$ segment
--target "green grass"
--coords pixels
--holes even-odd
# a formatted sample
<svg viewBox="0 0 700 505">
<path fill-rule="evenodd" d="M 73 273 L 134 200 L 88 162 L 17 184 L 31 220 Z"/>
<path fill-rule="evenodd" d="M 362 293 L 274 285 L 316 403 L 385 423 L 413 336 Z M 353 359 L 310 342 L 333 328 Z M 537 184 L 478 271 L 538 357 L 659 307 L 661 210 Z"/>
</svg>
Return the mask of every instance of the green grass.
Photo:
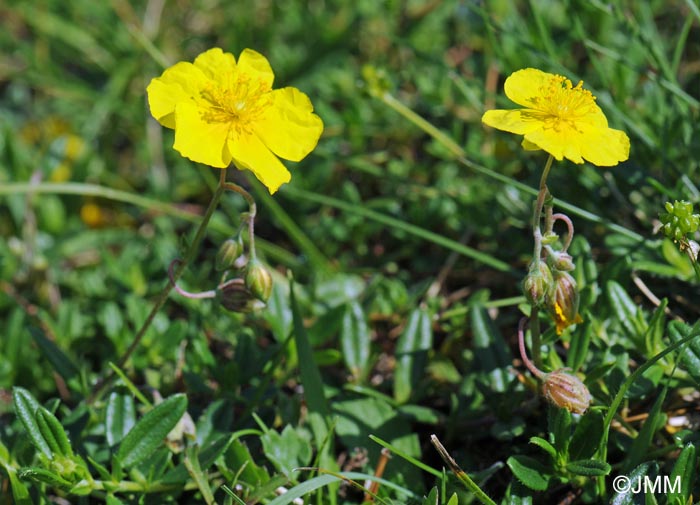
<svg viewBox="0 0 700 505">
<path fill-rule="evenodd" d="M 679 247 L 656 232 L 665 201 L 700 202 L 700 139 L 700 12 L 694 1 L 413 1 L 157 2 L 9 1 L 0 5 L 0 393 L 0 503 L 48 503 L 57 495 L 71 503 L 275 503 L 355 504 L 371 496 L 358 488 L 371 479 L 376 504 L 558 503 L 570 497 L 573 503 L 635 503 L 633 495 L 615 496 L 615 476 L 681 476 L 683 485 L 676 495 L 656 495 L 657 504 L 683 503 L 699 494 L 694 419 L 700 361 L 697 267 Z M 129 360 L 97 396 L 94 385 L 115 370 L 166 285 L 168 264 L 186 253 L 217 186 L 219 171 L 184 160 L 172 147 L 173 134 L 150 118 L 144 89 L 165 67 L 216 46 L 238 55 L 247 46 L 267 56 L 275 72 L 275 87 L 294 86 L 308 94 L 326 127 L 317 149 L 300 163 L 288 163 L 293 180 L 272 197 L 246 172 L 229 169 L 227 179 L 248 189 L 256 200 L 255 244 L 275 281 L 267 307 L 248 313 L 227 312 L 216 299 L 192 300 L 171 292 Z M 481 125 L 484 110 L 511 107 L 502 83 L 511 72 L 528 66 L 562 74 L 592 90 L 612 127 L 626 131 L 631 141 L 630 159 L 611 170 L 556 161 L 548 180 L 556 211 L 568 213 L 577 228 L 572 250 L 584 321 L 558 339 L 547 316 L 541 315 L 544 368 L 575 367 L 592 393 L 594 403 L 583 417 L 547 405 L 517 355 L 517 322 L 528 309 L 520 287 L 532 254 L 531 213 L 546 155 L 521 150 L 519 138 Z M 225 192 L 179 283 L 187 291 L 213 290 L 222 278 L 213 266 L 218 247 L 244 223 L 245 199 Z M 430 442 L 433 433 L 466 474 L 454 473 Z M 394 454 L 377 476 L 384 448 Z"/>
</svg>

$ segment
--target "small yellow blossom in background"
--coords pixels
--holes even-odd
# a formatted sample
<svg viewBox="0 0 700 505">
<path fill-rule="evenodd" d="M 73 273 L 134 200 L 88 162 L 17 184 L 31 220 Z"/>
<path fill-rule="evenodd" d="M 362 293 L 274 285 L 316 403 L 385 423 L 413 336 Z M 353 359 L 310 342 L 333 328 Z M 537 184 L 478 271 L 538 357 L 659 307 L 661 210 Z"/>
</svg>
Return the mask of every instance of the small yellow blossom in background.
<svg viewBox="0 0 700 505">
<path fill-rule="evenodd" d="M 590 91 L 584 89 L 582 80 L 575 86 L 565 77 L 548 73 L 532 68 L 527 68 L 515 72 L 506 79 L 504 89 L 508 99 L 526 108 L 510 110 L 490 110 L 483 115 L 482 121 L 489 126 L 512 133 L 524 135 L 523 146 L 526 150 L 544 150 L 560 161 L 565 158 L 580 165 L 585 160 L 597 166 L 613 166 L 629 158 L 630 140 L 623 131 L 609 128 L 607 120 Z"/>
<path fill-rule="evenodd" d="M 307 95 L 292 87 L 272 90 L 274 75 L 267 59 L 251 49 L 244 50 L 236 61 L 235 57 L 219 48 L 213 48 L 199 55 L 193 63 L 180 62 L 169 68 L 159 77 L 152 80 L 147 89 L 151 114 L 164 126 L 175 130 L 174 149 L 193 161 L 224 169 L 233 161 L 237 168 L 250 170 L 273 193 L 292 178 L 279 158 L 298 162 L 314 149 L 323 130 L 323 122 L 313 111 L 313 106 Z"/>
</svg>

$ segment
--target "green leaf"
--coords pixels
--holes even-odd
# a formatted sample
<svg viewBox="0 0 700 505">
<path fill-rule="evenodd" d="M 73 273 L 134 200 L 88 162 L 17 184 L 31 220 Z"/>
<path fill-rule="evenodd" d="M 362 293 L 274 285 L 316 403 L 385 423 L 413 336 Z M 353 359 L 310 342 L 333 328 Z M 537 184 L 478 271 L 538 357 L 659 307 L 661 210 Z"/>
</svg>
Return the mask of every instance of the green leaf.
<svg viewBox="0 0 700 505">
<path fill-rule="evenodd" d="M 73 455 L 73 451 L 65 431 L 57 418 L 53 414 L 43 407 L 39 407 L 35 414 L 35 418 L 40 431 L 44 439 L 47 443 L 53 454 L 68 457 Z"/>
<path fill-rule="evenodd" d="M 198 452 L 199 461 L 198 466 L 203 471 L 207 471 L 216 461 L 219 457 L 225 453 L 234 439 L 234 435 L 222 435 L 217 438 L 214 438 Z M 182 464 L 167 472 L 158 481 L 168 484 L 172 483 L 185 482 L 188 477 L 188 469 Z"/>
<path fill-rule="evenodd" d="M 459 505 L 459 501 L 457 493 L 453 493 L 449 500 L 448 499 L 447 505 Z"/>
<path fill-rule="evenodd" d="M 697 384 L 700 384 L 700 339 L 694 339 L 680 349 L 679 352 L 680 359 L 683 369 L 687 371 Z M 668 331 L 669 339 L 674 343 L 679 341 L 689 336 L 697 328 L 688 326 L 688 325 L 679 321 L 671 321 L 668 326 Z"/>
<path fill-rule="evenodd" d="M 12 490 L 12 496 L 16 505 L 32 505 L 32 501 L 27 488 L 19 479 L 17 475 L 17 470 L 10 458 L 9 452 L 6 446 L 0 442 L 0 468 L 3 468 L 8 476 L 10 482 L 10 486 Z"/>
<path fill-rule="evenodd" d="M 228 468 L 236 469 L 238 473 L 236 475 L 237 479 L 242 481 L 254 488 L 258 488 L 264 483 L 270 480 L 270 476 L 264 466 L 260 466 L 256 464 L 246 445 L 238 440 L 234 440 L 224 455 L 224 460 Z M 236 484 L 235 480 L 231 485 Z"/>
<path fill-rule="evenodd" d="M 320 413 L 324 418 L 329 416 L 330 412 L 323 389 L 323 381 L 319 370 L 314 361 L 312 350 L 299 308 L 294 289 L 293 281 L 290 279 L 290 300 L 292 308 L 294 333 L 294 337 L 297 349 L 301 380 L 304 390 L 304 394 L 306 402 L 310 411 Z"/>
<path fill-rule="evenodd" d="M 571 461 L 566 464 L 566 470 L 574 474 L 591 477 L 595 477 L 608 475 L 612 468 L 608 463 L 602 461 L 591 459 L 585 459 L 583 460 Z"/>
<path fill-rule="evenodd" d="M 33 467 L 28 467 L 20 469 L 19 473 L 19 477 L 24 480 L 32 480 L 36 482 L 48 484 L 50 486 L 65 490 L 69 490 L 73 485 L 72 483 L 64 479 L 59 475 L 43 468 Z"/>
<path fill-rule="evenodd" d="M 53 459 L 53 454 L 47 442 L 44 438 L 38 425 L 35 414 L 41 406 L 28 391 L 20 387 L 13 387 L 13 400 L 16 413 L 29 436 L 35 448 L 45 455 L 49 459 Z"/>
<path fill-rule="evenodd" d="M 66 354 L 52 341 L 47 338 L 41 329 L 34 327 L 30 327 L 29 330 L 35 342 L 43 354 L 51 364 L 56 372 L 65 379 L 69 380 L 78 374 L 78 368 Z"/>
<path fill-rule="evenodd" d="M 607 292 L 609 301 L 612 308 L 616 315 L 618 320 L 626 331 L 628 335 L 635 343 L 638 349 L 643 350 L 643 337 L 647 330 L 647 326 L 644 320 L 638 305 L 634 302 L 621 285 L 614 281 L 609 281 L 607 285 Z"/>
<path fill-rule="evenodd" d="M 430 314 L 425 309 L 417 308 L 410 313 L 405 329 L 397 341 L 395 353 L 397 360 L 394 375 L 394 397 L 397 402 L 404 403 L 410 399 L 412 392 L 418 383 L 425 375 L 425 368 L 427 364 L 428 352 L 432 347 L 433 334 Z"/>
<path fill-rule="evenodd" d="M 517 479 L 530 489 L 537 491 L 543 491 L 547 489 L 551 478 L 550 470 L 534 459 L 527 456 L 518 455 L 509 457 L 506 463 Z"/>
<path fill-rule="evenodd" d="M 558 454 L 568 455 L 568 447 L 571 440 L 571 415 L 568 410 L 550 405 L 548 409 L 548 426 L 552 444 L 556 449 Z"/>
<path fill-rule="evenodd" d="M 288 477 L 290 477 L 295 469 L 303 466 L 307 466 L 311 460 L 312 454 L 311 445 L 308 440 L 295 430 L 288 424 L 280 434 L 273 430 L 269 430 L 264 434 L 260 438 L 265 454 L 278 470 Z"/>
<path fill-rule="evenodd" d="M 511 380 L 509 369 L 512 359 L 504 340 L 500 333 L 490 318 L 487 311 L 483 306 L 476 305 L 471 307 L 470 312 L 471 327 L 473 334 L 473 340 L 474 352 L 477 366 L 489 388 L 498 392 L 505 392 Z"/>
<path fill-rule="evenodd" d="M 695 479 L 695 471 L 697 460 L 695 447 L 692 443 L 688 443 L 683 449 L 679 455 L 668 480 L 673 487 L 679 478 L 680 480 L 680 489 L 677 493 L 675 489 L 668 493 L 668 505 L 684 505 L 688 502 Z"/>
<path fill-rule="evenodd" d="M 619 490 L 613 497 L 610 503 L 612 505 L 632 505 L 638 503 L 637 499 L 644 496 L 644 493 L 639 494 L 634 491 L 639 490 L 639 486 L 645 477 L 656 473 L 657 467 L 656 463 L 647 462 L 640 465 L 631 472 L 625 476 L 620 475 L 613 479 L 614 486 L 616 482 Z"/>
<path fill-rule="evenodd" d="M 665 310 L 668 303 L 667 299 L 663 299 L 652 315 L 648 329 L 645 335 L 645 346 L 647 355 L 655 355 L 662 351 L 665 347 L 663 341 L 664 332 L 666 324 L 666 319 Z"/>
<path fill-rule="evenodd" d="M 589 346 L 594 330 L 594 325 L 592 324 L 591 317 L 585 317 L 584 323 L 581 330 L 575 338 L 571 338 L 569 351 L 567 355 L 567 367 L 575 371 L 579 370 L 588 355 Z"/>
<path fill-rule="evenodd" d="M 163 444 L 163 440 L 179 421 L 187 409 L 187 397 L 183 394 L 177 394 L 166 399 L 143 416 L 125 436 L 120 445 L 117 456 L 124 468 L 132 466 L 144 460 Z"/>
<path fill-rule="evenodd" d="M 569 447 L 569 456 L 571 460 L 581 460 L 589 458 L 594 454 L 598 447 L 603 436 L 604 424 L 603 414 L 598 410 L 589 410 L 580 420 L 575 429 Z"/>
<path fill-rule="evenodd" d="M 353 377 L 353 382 L 363 382 L 369 369 L 370 347 L 371 341 L 369 328 L 367 324 L 365 314 L 360 304 L 355 301 L 351 301 L 346 305 L 346 309 L 342 319 L 340 335 L 340 342 L 341 348 L 345 362 Z"/>
<path fill-rule="evenodd" d="M 423 500 L 421 505 L 438 505 L 439 503 L 439 496 L 437 487 L 433 487 L 429 493 Z"/>
<path fill-rule="evenodd" d="M 530 443 L 531 443 L 543 449 L 546 453 L 550 455 L 553 460 L 556 460 L 556 449 L 546 440 L 540 437 L 534 436 L 530 438 Z"/>
<path fill-rule="evenodd" d="M 196 484 L 205 502 L 209 505 L 215 503 L 212 491 L 208 479 L 201 469 L 199 459 L 199 446 L 195 444 L 186 449 L 184 464 L 193 480 Z"/>
<path fill-rule="evenodd" d="M 109 446 L 114 446 L 118 444 L 131 429 L 136 422 L 136 411 L 133 399 L 130 395 L 126 395 L 115 392 L 112 392 L 107 401 L 105 412 L 105 434 Z"/>
<path fill-rule="evenodd" d="M 652 444 L 654 435 L 663 425 L 665 421 L 665 415 L 662 411 L 662 407 L 667 392 L 667 388 L 663 388 L 662 392 L 658 396 L 655 401 L 644 424 L 628 450 L 623 467 L 623 471 L 628 471 L 641 463 L 652 448 Z"/>
</svg>

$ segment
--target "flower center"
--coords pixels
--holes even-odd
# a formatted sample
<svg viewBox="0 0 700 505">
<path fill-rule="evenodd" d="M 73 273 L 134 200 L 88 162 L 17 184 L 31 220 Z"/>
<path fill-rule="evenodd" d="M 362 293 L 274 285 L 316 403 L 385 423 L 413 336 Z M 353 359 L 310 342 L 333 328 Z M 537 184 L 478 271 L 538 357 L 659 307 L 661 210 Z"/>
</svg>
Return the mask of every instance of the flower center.
<svg viewBox="0 0 700 505">
<path fill-rule="evenodd" d="M 547 85 L 540 90 L 541 95 L 533 99 L 540 110 L 548 115 L 553 122 L 554 129 L 558 129 L 562 122 L 566 123 L 570 126 L 575 126 L 576 121 L 595 111 L 595 98 L 590 91 L 583 89 L 583 81 L 579 81 L 577 85 L 573 86 L 571 81 L 562 76 L 557 75 L 552 78 Z"/>
<path fill-rule="evenodd" d="M 210 83 L 199 93 L 203 100 L 201 114 L 204 121 L 211 123 L 229 123 L 231 127 L 231 134 L 251 133 L 254 122 L 260 118 L 264 111 L 271 103 L 269 93 L 272 89 L 260 79 L 253 78 L 249 75 L 237 72 L 223 82 Z"/>
</svg>

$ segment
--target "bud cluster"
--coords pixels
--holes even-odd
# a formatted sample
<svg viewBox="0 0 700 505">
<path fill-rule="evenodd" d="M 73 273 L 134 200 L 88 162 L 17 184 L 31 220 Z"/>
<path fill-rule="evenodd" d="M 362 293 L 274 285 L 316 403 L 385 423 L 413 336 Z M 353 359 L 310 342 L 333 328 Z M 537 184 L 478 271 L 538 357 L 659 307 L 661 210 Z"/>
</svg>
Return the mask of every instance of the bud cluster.
<svg viewBox="0 0 700 505">
<path fill-rule="evenodd" d="M 665 205 L 666 212 L 661 212 L 659 215 L 662 225 L 663 232 L 666 237 L 675 241 L 683 241 L 688 234 L 696 232 L 700 226 L 700 215 L 693 213 L 693 204 L 687 201 L 680 201 L 676 200 L 674 203 L 666 202 Z"/>
</svg>

